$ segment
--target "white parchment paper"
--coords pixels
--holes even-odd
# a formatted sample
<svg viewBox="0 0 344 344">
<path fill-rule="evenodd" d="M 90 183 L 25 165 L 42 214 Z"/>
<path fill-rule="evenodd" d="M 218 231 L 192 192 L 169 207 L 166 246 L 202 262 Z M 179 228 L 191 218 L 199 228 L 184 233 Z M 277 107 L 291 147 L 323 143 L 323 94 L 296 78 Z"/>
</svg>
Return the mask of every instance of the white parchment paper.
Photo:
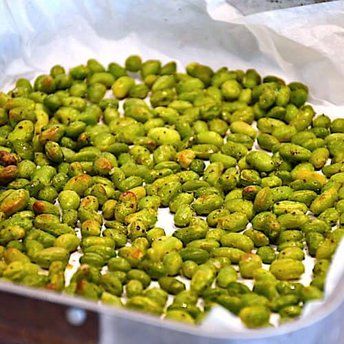
<svg viewBox="0 0 344 344">
<path fill-rule="evenodd" d="M 144 59 L 157 58 L 165 62 L 174 59 L 180 67 L 194 60 L 216 68 L 224 66 L 235 69 L 255 68 L 263 75 L 276 74 L 288 81 L 300 80 L 310 86 L 311 102 L 319 114 L 323 112 L 333 117 L 344 117 L 344 2 L 340 1 L 244 16 L 239 11 L 224 0 L 171 0 L 167 1 L 155 0 L 65 0 L 0 0 L 0 89 L 10 89 L 16 79 L 20 77 L 33 78 L 39 74 L 48 72 L 53 64 L 61 64 L 68 68 L 85 62 L 90 58 L 95 58 L 105 64 L 112 61 L 121 62 L 130 54 L 139 53 Z M 211 313 L 202 326 L 240 331 L 245 331 L 238 319 L 218 306 Z M 327 280 L 326 296 L 332 291 L 343 274 L 344 243 L 338 249 Z M 322 302 L 306 305 L 304 316 L 311 316 L 312 309 L 321 306 Z M 158 223 L 168 228 L 172 228 L 169 216 L 161 216 Z"/>
</svg>

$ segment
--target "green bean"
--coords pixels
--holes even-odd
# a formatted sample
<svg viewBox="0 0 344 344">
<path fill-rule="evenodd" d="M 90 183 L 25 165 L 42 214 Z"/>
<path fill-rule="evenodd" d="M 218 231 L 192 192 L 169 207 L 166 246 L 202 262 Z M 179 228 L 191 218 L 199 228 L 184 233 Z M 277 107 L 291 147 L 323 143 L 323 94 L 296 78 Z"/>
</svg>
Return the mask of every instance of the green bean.
<svg viewBox="0 0 344 344">
<path fill-rule="evenodd" d="M 302 263 L 300 261 L 294 260 L 290 258 L 286 258 L 284 259 L 279 259 L 274 261 L 271 265 L 270 270 L 275 276 L 277 278 L 280 280 L 289 280 L 298 279 L 300 276 L 304 271 L 304 267 Z"/>
<path fill-rule="evenodd" d="M 259 306 L 251 305 L 253 306 L 249 306 L 245 307 L 241 310 L 239 315 L 241 319 L 245 324 L 247 327 L 251 328 L 255 328 L 265 326 L 267 325 L 270 317 L 270 313 L 267 307 L 263 306 Z"/>
<path fill-rule="evenodd" d="M 214 270 L 210 267 L 205 265 L 201 265 L 196 271 L 193 276 L 192 276 L 190 289 L 197 294 L 199 294 L 203 292 L 208 286 L 210 286 L 213 281 L 215 277 Z"/>
<path fill-rule="evenodd" d="M 270 172 L 275 169 L 274 168 L 274 164 L 270 156 L 266 153 L 262 151 L 253 151 L 255 152 L 250 152 L 246 157 L 246 161 L 254 168 L 258 170 L 260 172 Z"/>
<path fill-rule="evenodd" d="M 250 253 L 246 253 L 246 254 L 242 256 L 239 262 L 239 269 L 240 273 L 243 278 L 252 278 L 253 276 L 255 271 L 262 266 L 262 261 L 259 255 L 254 254 Z"/>
<path fill-rule="evenodd" d="M 251 239 L 248 237 L 238 233 L 226 233 L 228 234 L 224 234 L 221 238 L 221 242 L 222 246 L 228 247 L 232 247 L 240 249 L 245 252 L 249 252 L 253 249 L 254 245 Z"/>
<path fill-rule="evenodd" d="M 125 64 L 126 69 L 131 72 L 138 72 L 141 68 L 142 62 L 140 56 L 136 55 L 131 55 L 126 59 Z"/>
<path fill-rule="evenodd" d="M 232 282 L 236 281 L 237 279 L 237 273 L 235 269 L 233 267 L 229 266 L 225 266 L 219 270 L 219 272 L 217 276 L 217 285 L 222 288 L 226 288 Z"/>
</svg>

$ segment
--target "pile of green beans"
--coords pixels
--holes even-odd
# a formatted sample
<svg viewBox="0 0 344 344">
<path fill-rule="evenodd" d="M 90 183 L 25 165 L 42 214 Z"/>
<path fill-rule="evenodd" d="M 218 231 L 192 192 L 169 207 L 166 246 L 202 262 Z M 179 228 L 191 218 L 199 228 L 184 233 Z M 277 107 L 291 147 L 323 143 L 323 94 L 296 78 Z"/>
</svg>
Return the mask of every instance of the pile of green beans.
<svg viewBox="0 0 344 344">
<path fill-rule="evenodd" d="M 248 328 L 269 326 L 271 312 L 279 314 L 281 322 L 298 317 L 305 303 L 322 297 L 327 270 L 344 231 L 344 118 L 332 120 L 324 114 L 316 115 L 312 106 L 306 104 L 309 88 L 300 82 L 287 83 L 275 76 L 262 77 L 254 70 L 229 70 L 226 66 L 214 72 L 210 67 L 197 63 L 187 64 L 185 73 L 178 72 L 174 61 L 162 65 L 158 60 L 142 61 L 138 55 L 126 58 L 125 67 L 111 62 L 107 68 L 94 59 L 67 71 L 59 65 L 52 66 L 49 74 L 37 76 L 32 85 L 27 79 L 18 79 L 13 89 L 0 95 L 0 276 L 2 280 L 83 297 L 110 305 L 132 309 L 191 324 L 199 324 L 213 306 L 220 305 L 239 316 Z M 174 216 L 176 231 L 167 236 L 164 229 L 156 226 L 158 210 L 166 206 Z M 312 281 L 309 286 L 300 283 L 306 254 L 315 258 Z M 69 281 L 66 277 L 71 254 L 80 252 L 80 265 Z M 253 289 L 247 286 L 242 279 L 252 279 Z"/>
</svg>

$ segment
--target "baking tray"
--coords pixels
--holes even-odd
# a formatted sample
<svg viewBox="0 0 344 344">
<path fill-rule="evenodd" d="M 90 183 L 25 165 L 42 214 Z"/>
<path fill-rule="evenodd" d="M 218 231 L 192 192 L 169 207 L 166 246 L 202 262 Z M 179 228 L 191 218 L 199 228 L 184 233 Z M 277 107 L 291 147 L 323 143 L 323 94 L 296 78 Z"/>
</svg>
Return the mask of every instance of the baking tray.
<svg viewBox="0 0 344 344">
<path fill-rule="evenodd" d="M 248 68 L 254 66 L 262 73 L 274 73 L 290 80 L 294 78 L 311 85 L 312 97 L 311 102 L 317 105 L 318 113 L 323 105 L 328 112 L 327 100 L 336 106 L 337 111 L 344 106 L 343 82 L 344 78 L 344 56 L 335 51 L 342 51 L 344 47 L 343 40 L 338 39 L 343 23 L 344 3 L 339 1 L 333 3 L 300 8 L 297 12 L 289 11 L 263 14 L 244 18 L 232 18 L 235 9 L 229 8 L 225 0 L 208 1 L 176 0 L 166 2 L 135 0 L 122 1 L 100 0 L 71 1 L 45 0 L 10 1 L 0 0 L 0 83 L 8 87 L 16 77 L 23 76 L 30 78 L 49 69 L 54 63 L 61 63 L 67 67 L 85 62 L 86 58 L 97 57 L 101 62 L 120 61 L 132 53 L 141 53 L 144 58 L 178 59 L 179 63 L 184 65 L 193 59 L 214 66 L 229 65 L 234 68 Z M 344 275 L 322 307 L 315 309 L 311 316 L 278 327 L 234 333 L 222 328 L 207 326 L 193 327 L 166 321 L 147 315 L 107 306 L 75 297 L 0 282 L 0 344 L 27 343 L 70 344 L 79 343 L 122 344 L 136 343 L 210 343 L 250 344 L 271 343 L 344 343 Z M 285 17 L 292 29 L 285 31 L 277 24 Z M 289 50 L 302 48 L 302 54 L 288 54 Z M 302 42 L 302 34 L 314 33 Z M 325 34 L 334 38 L 330 41 Z M 319 69 L 323 73 L 313 73 Z"/>
</svg>

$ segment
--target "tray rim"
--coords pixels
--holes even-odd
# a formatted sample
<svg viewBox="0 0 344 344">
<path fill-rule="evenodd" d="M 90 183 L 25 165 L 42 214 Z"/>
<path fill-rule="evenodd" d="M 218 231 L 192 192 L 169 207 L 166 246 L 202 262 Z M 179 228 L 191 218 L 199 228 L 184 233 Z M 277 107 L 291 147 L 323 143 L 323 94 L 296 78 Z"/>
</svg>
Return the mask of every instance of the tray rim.
<svg viewBox="0 0 344 344">
<path fill-rule="evenodd" d="M 110 320 L 112 316 L 125 320 L 137 322 L 163 329 L 169 330 L 207 339 L 234 339 L 238 340 L 251 339 L 267 339 L 299 331 L 311 326 L 322 320 L 333 313 L 342 305 L 344 305 L 344 276 L 342 276 L 334 289 L 324 303 L 324 305 L 316 309 L 311 316 L 295 320 L 277 327 L 273 327 L 261 329 L 255 329 L 242 332 L 219 330 L 215 332 L 201 326 L 193 326 L 171 321 L 160 319 L 154 316 L 147 314 L 111 306 L 104 305 L 76 296 L 71 296 L 51 291 L 32 288 L 14 284 L 10 282 L 0 281 L 0 292 L 8 293 L 43 301 L 63 305 L 67 307 L 78 308 L 97 313 L 101 323 L 103 316 Z"/>
</svg>

